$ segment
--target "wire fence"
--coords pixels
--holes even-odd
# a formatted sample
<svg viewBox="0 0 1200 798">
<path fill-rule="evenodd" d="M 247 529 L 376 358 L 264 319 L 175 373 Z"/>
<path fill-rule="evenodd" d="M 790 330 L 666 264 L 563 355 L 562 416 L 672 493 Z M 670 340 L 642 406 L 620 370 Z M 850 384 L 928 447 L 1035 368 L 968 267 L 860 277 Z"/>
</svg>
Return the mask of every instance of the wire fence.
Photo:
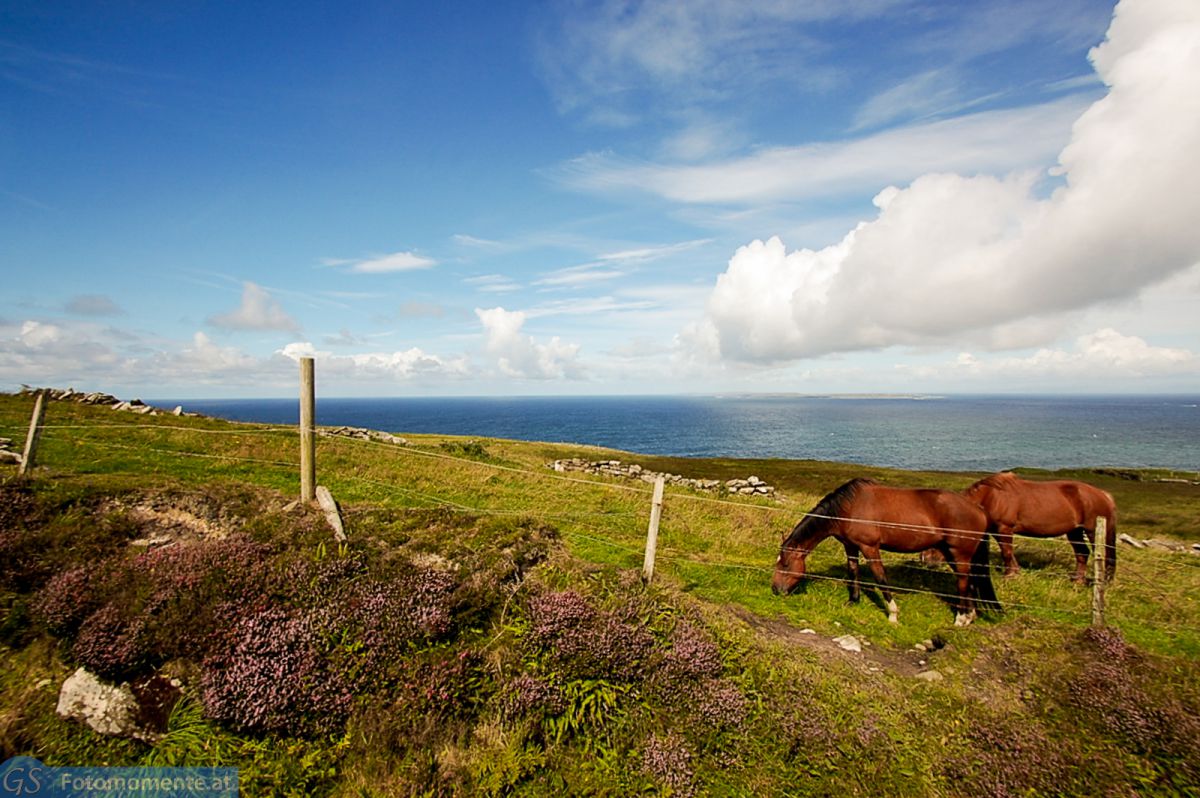
<svg viewBox="0 0 1200 798">
<path fill-rule="evenodd" d="M 637 525 L 646 519 L 652 488 L 618 483 L 610 479 L 565 476 L 548 468 L 534 469 L 381 441 L 325 434 L 320 438 L 334 447 L 369 446 L 395 454 L 399 458 L 423 458 L 443 461 L 458 468 L 516 474 L 524 478 L 616 492 L 632 501 L 641 496 L 645 508 L 618 512 L 549 512 L 532 506 L 520 509 L 499 509 L 460 501 L 406 485 L 374 479 L 361 473 L 338 471 L 337 479 L 397 493 L 435 508 L 477 515 L 525 516 L 574 528 L 560 531 L 568 538 L 602 546 L 639 558 L 644 551 L 636 542 L 641 532 Z M 130 422 L 43 425 L 41 429 L 53 439 L 61 433 L 76 433 L 70 442 L 103 450 L 129 451 L 298 470 L 299 460 L 285 460 L 228 453 L 202 452 L 137 443 L 122 443 L 77 433 L 185 433 L 192 435 L 249 436 L 299 436 L 296 426 L 250 425 L 237 429 L 213 429 L 198 425 L 162 424 L 140 415 Z M 1154 557 L 1153 572 L 1144 570 L 1147 564 L 1121 557 L 1121 576 L 1135 581 L 1156 599 L 1164 602 L 1181 599 L 1177 584 L 1171 594 L 1156 586 L 1154 576 L 1162 569 L 1198 577 L 1195 582 L 1184 586 L 1185 595 L 1200 589 L 1200 563 L 1149 550 L 1140 554 Z M 859 519 L 805 512 L 783 505 L 788 499 L 762 500 L 736 500 L 707 496 L 688 490 L 671 491 L 670 502 L 688 502 L 722 510 L 736 509 L 738 513 L 761 513 L 772 518 L 787 512 L 792 519 L 811 518 L 840 522 L 863 522 Z M 658 560 L 676 569 L 691 568 L 738 570 L 762 576 L 764 585 L 777 569 L 750 562 L 704 556 L 667 546 L 658 553 Z M 1091 616 L 1086 609 L 1006 600 L 1005 608 L 1079 618 Z M 1200 634 L 1200 626 L 1138 617 L 1137 623 L 1171 634 Z M 947 535 L 979 535 L 978 531 L 891 522 L 871 521 L 881 526 L 932 531 Z M 958 601 L 957 594 L 907 585 L 888 584 L 892 591 L 903 594 L 921 594 L 947 601 Z M 1045 568 L 1023 569 L 1024 576 L 1063 583 L 1071 577 L 1070 571 L 1057 572 Z M 1040 545 L 1056 546 L 1059 554 L 1066 546 L 1060 538 L 1018 538 L 1019 552 Z M 852 585 L 851 578 L 809 571 L 804 576 L 819 582 Z M 707 519 L 678 519 L 693 535 Z M 618 542 L 607 535 L 619 531 L 631 540 Z M 599 518 L 608 524 L 604 527 L 595 526 Z M 581 532 L 577 528 L 589 529 L 593 534 Z"/>
</svg>

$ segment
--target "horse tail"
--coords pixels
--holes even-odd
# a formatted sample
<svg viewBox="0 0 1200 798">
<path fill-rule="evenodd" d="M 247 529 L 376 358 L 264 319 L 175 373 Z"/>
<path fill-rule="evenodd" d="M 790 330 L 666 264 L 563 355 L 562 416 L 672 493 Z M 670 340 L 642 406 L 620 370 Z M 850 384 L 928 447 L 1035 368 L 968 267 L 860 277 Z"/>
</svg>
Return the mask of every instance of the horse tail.
<svg viewBox="0 0 1200 798">
<path fill-rule="evenodd" d="M 990 546 L 988 536 L 985 532 L 981 537 L 978 545 L 972 557 L 970 571 L 970 581 L 975 591 L 976 597 L 982 608 L 1003 612 L 1003 608 L 994 589 L 991 577 L 989 559 L 989 550 Z"/>
</svg>

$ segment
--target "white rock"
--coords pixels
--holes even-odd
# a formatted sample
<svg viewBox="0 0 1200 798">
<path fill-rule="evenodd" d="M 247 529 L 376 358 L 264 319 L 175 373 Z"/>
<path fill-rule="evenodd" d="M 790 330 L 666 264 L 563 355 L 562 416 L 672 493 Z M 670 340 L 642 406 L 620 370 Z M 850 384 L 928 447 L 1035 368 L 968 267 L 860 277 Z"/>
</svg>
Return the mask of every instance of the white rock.
<svg viewBox="0 0 1200 798">
<path fill-rule="evenodd" d="M 98 733 L 114 736 L 124 736 L 153 742 L 157 737 L 137 724 L 138 703 L 128 685 L 114 686 L 103 682 L 84 668 L 80 668 L 65 681 L 60 691 L 56 712 L 61 717 L 81 721 Z"/>
<path fill-rule="evenodd" d="M 944 676 L 939 672 L 935 670 L 926 670 L 915 675 L 917 679 L 929 682 L 935 682 L 944 680 Z"/>
<path fill-rule="evenodd" d="M 856 653 L 860 653 L 862 649 L 860 641 L 853 635 L 844 635 L 844 636 L 833 638 L 833 641 L 839 645 L 842 649 Z"/>
</svg>

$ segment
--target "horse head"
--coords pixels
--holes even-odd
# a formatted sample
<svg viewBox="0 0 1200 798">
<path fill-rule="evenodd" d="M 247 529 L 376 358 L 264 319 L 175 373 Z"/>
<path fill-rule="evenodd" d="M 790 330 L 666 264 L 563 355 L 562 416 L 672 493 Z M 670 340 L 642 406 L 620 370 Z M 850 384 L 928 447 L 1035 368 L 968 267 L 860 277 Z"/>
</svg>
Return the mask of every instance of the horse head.
<svg viewBox="0 0 1200 798">
<path fill-rule="evenodd" d="M 806 569 L 806 557 L 811 549 L 811 545 L 804 545 L 803 521 L 783 538 L 772 581 L 772 592 L 777 595 L 788 595 L 800 588 L 803 583 Z"/>
</svg>

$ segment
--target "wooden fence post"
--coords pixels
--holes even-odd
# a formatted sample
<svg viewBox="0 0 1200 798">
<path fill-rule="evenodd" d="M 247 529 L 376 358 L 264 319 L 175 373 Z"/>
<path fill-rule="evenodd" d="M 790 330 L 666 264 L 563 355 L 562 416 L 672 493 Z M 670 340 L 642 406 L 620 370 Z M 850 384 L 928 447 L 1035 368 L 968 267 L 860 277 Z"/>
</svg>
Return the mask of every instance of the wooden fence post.
<svg viewBox="0 0 1200 798">
<path fill-rule="evenodd" d="M 314 427 L 315 405 L 314 359 L 310 357 L 300 358 L 300 442 L 301 446 L 300 461 L 301 501 L 311 502 L 315 499 L 316 477 L 315 454 L 315 432 Z"/>
<path fill-rule="evenodd" d="M 665 481 L 663 476 L 658 476 L 654 484 L 651 512 L 646 544 L 643 569 L 643 579 L 647 584 L 651 581 L 654 569 L 657 543 L 657 538 L 661 516 Z"/>
<path fill-rule="evenodd" d="M 18 471 L 18 476 L 25 476 L 35 465 L 37 447 L 42 428 L 45 410 L 45 401 L 46 395 L 45 391 L 37 391 L 35 403 L 25 444 L 22 459 Z"/>
<path fill-rule="evenodd" d="M 1106 535 L 1106 520 L 1100 516 L 1096 521 L 1093 539 L 1092 553 L 1093 559 L 1093 572 L 1092 627 L 1101 627 L 1105 625 L 1104 613 L 1105 609 L 1106 563 L 1107 552 L 1104 543 Z"/>
</svg>

